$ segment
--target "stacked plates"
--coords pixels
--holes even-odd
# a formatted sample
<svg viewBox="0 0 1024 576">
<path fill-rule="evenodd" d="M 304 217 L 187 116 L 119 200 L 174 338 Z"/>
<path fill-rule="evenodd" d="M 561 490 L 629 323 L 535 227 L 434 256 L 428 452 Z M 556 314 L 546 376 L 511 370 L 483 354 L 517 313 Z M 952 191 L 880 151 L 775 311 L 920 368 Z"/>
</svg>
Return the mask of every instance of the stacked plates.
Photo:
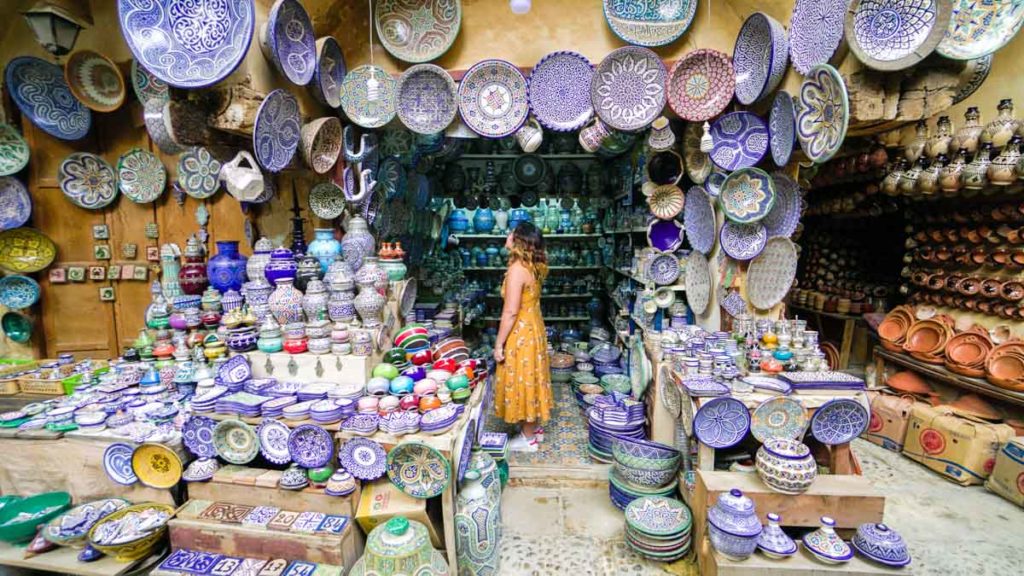
<svg viewBox="0 0 1024 576">
<path fill-rule="evenodd" d="M 588 410 L 588 451 L 593 458 L 601 462 L 609 463 L 613 460 L 612 449 L 614 441 L 618 438 L 631 438 L 640 439 L 644 438 L 644 419 L 642 410 L 638 417 L 634 414 L 631 418 L 627 417 L 624 422 L 617 416 L 609 417 L 613 409 L 595 407 Z"/>
<path fill-rule="evenodd" d="M 266 396 L 261 396 L 244 392 L 236 392 L 231 394 L 226 394 L 218 398 L 215 403 L 215 409 L 217 413 L 224 414 L 236 414 L 243 417 L 257 417 L 261 415 L 261 405 L 273 398 Z"/>
<path fill-rule="evenodd" d="M 299 382 L 291 382 L 279 381 L 278 383 L 268 389 L 267 393 L 272 396 L 295 396 L 303 387 L 303 383 Z"/>
<path fill-rule="evenodd" d="M 365 383 L 359 382 L 361 383 L 349 384 L 341 384 L 333 388 L 327 392 L 327 397 L 334 399 L 350 399 L 354 400 L 362 397 L 365 393 Z"/>
<path fill-rule="evenodd" d="M 378 426 L 381 431 L 397 436 L 406 434 L 415 433 L 420 430 L 420 423 L 421 417 L 417 411 L 396 411 L 380 417 Z"/>
<path fill-rule="evenodd" d="M 311 418 L 315 423 L 322 424 L 329 424 L 341 421 L 343 416 L 343 409 L 334 400 L 328 399 L 316 401 L 310 408 L 309 413 Z"/>
<path fill-rule="evenodd" d="M 690 535 L 692 524 L 692 516 L 688 507 L 683 503 L 673 498 L 658 496 L 645 496 L 632 501 L 625 509 L 626 531 L 626 541 L 633 550 L 643 556 L 656 561 L 671 562 L 679 559 L 688 554 L 691 542 Z"/>
<path fill-rule="evenodd" d="M 294 421 L 303 420 L 309 417 L 310 408 L 319 400 L 310 400 L 308 401 L 300 402 L 284 407 L 282 415 L 283 415 L 284 419 Z"/>
<path fill-rule="evenodd" d="M 274 378 L 261 378 L 257 379 L 252 379 L 247 381 L 244 387 L 244 391 L 255 394 L 266 395 L 268 390 L 272 388 L 277 384 L 277 380 Z"/>
<path fill-rule="evenodd" d="M 344 431 L 360 435 L 367 436 L 371 435 L 377 432 L 380 420 L 379 416 L 375 413 L 371 414 L 354 414 L 343 421 L 341 428 Z"/>
<path fill-rule="evenodd" d="M 278 418 L 282 416 L 285 407 L 295 404 L 297 401 L 297 396 L 278 396 L 262 404 L 261 408 L 263 417 L 274 418 Z"/>
<path fill-rule="evenodd" d="M 422 416 L 419 426 L 420 432 L 431 434 L 439 434 L 444 432 L 451 428 L 464 410 L 466 406 L 459 404 L 449 403 L 437 409 L 428 411 Z"/>
<path fill-rule="evenodd" d="M 195 413 L 209 413 L 214 411 L 218 399 L 228 393 L 228 388 L 221 386 L 213 386 L 206 390 L 195 395 L 192 400 L 191 405 Z"/>
<path fill-rule="evenodd" d="M 673 447 L 641 439 L 619 438 L 613 444 L 612 450 L 616 470 L 625 481 L 632 486 L 642 490 L 659 490 L 675 482 L 681 458 L 680 452 Z"/>
<path fill-rule="evenodd" d="M 313 400 L 320 400 L 326 398 L 328 391 L 335 387 L 332 383 L 318 382 L 313 382 L 303 386 L 297 391 L 298 401 L 303 402 Z"/>
<path fill-rule="evenodd" d="M 504 433 L 487 431 L 480 434 L 478 442 L 481 449 L 497 461 L 503 460 L 507 458 L 508 450 L 508 434 Z"/>
<path fill-rule="evenodd" d="M 616 468 L 612 467 L 609 473 L 609 491 L 612 503 L 621 510 L 624 510 L 630 503 L 639 498 L 654 496 L 674 497 L 678 484 L 677 480 L 662 488 L 656 489 L 647 489 L 639 488 L 630 484 L 621 476 Z"/>
</svg>

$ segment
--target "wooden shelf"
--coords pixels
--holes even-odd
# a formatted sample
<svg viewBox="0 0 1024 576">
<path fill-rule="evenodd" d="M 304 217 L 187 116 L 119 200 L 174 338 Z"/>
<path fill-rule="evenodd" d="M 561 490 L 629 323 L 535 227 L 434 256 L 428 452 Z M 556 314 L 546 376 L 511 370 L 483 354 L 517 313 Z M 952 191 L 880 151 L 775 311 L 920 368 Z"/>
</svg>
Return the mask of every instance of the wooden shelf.
<svg viewBox="0 0 1024 576">
<path fill-rule="evenodd" d="M 647 233 L 647 228 L 639 228 L 616 230 L 607 231 L 606 234 L 610 234 L 615 235 L 624 234 Z"/>
<path fill-rule="evenodd" d="M 811 554 L 803 548 L 802 542 L 797 543 L 799 549 L 796 554 L 783 560 L 770 559 L 759 552 L 740 562 L 729 559 L 714 550 L 708 538 L 694 541 L 701 576 L 742 576 L 754 574 L 761 576 L 827 576 L 831 574 L 847 576 L 908 575 L 913 574 L 913 566 L 901 568 L 892 568 L 868 561 L 858 554 L 844 564 L 826 564 L 813 558 Z"/>
<path fill-rule="evenodd" d="M 569 271 L 573 270 L 586 271 L 592 271 L 599 270 L 601 266 L 550 266 L 548 271 Z M 462 271 L 466 272 L 467 271 L 474 272 L 478 271 L 482 272 L 489 271 L 505 271 L 509 269 L 506 267 L 463 267 Z"/>
<path fill-rule="evenodd" d="M 825 317 L 843 320 L 850 320 L 859 321 L 863 320 L 863 315 L 856 315 L 822 311 L 802 305 L 795 304 L 791 302 L 787 302 L 786 305 L 792 309 L 804 311 L 813 314 Z"/>
<path fill-rule="evenodd" d="M 1024 407 L 1024 393 L 1008 390 L 994 385 L 983 379 L 966 377 L 954 373 L 941 366 L 922 362 L 906 354 L 892 352 L 880 346 L 875 346 L 874 355 L 888 361 L 911 369 L 941 382 L 1007 402 L 1020 407 Z"/>
<path fill-rule="evenodd" d="M 0 565 L 4 565 L 41 571 L 82 576 L 117 576 L 127 572 L 143 562 L 150 563 L 155 561 L 156 557 L 148 556 L 140 560 L 128 562 L 121 562 L 109 556 L 105 556 L 96 561 L 87 563 L 78 561 L 77 556 L 81 550 L 67 547 L 60 547 L 49 552 L 28 558 L 24 558 L 25 548 L 5 543 L 0 543 Z M 6 571 L 0 568 L 0 574 Z"/>
<path fill-rule="evenodd" d="M 463 154 L 457 159 L 476 160 L 500 160 L 513 161 L 524 154 L 519 152 L 512 154 Z M 589 160 L 596 161 L 603 159 L 593 154 L 539 154 L 540 157 L 546 160 Z"/>
<path fill-rule="evenodd" d="M 585 239 L 594 239 L 602 237 L 602 234 L 594 233 L 588 234 L 584 233 L 578 234 L 548 234 L 544 236 L 544 240 L 562 240 Z M 474 240 L 478 239 L 491 240 L 503 239 L 507 238 L 507 234 L 457 234 L 456 238 L 460 240 Z"/>
</svg>

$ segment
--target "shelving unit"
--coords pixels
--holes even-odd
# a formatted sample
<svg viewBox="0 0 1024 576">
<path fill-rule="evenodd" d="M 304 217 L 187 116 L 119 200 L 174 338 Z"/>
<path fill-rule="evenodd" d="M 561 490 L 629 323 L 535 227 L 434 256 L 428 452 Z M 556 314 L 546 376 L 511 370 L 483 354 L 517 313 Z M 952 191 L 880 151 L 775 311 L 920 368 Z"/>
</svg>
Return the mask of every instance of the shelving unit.
<svg viewBox="0 0 1024 576">
<path fill-rule="evenodd" d="M 983 379 L 966 377 L 952 372 L 941 366 L 922 362 L 906 354 L 892 352 L 880 346 L 875 346 L 873 355 L 878 363 L 877 373 L 882 375 L 885 361 L 905 367 L 935 380 L 963 389 L 975 392 L 995 399 L 1004 401 L 1019 407 L 1024 407 L 1024 392 L 1017 392 L 998 387 Z"/>
<path fill-rule="evenodd" d="M 582 233 L 578 234 L 548 234 L 544 236 L 544 240 L 572 240 L 595 239 L 600 238 L 603 234 L 593 233 L 587 234 Z M 504 239 L 508 236 L 504 234 L 456 234 L 456 238 L 460 240 L 491 240 Z"/>
<path fill-rule="evenodd" d="M 545 322 L 581 322 L 590 320 L 590 316 L 570 316 L 568 317 L 545 317 L 543 318 Z M 478 319 L 485 321 L 500 321 L 500 317 L 487 316 L 483 316 Z"/>
</svg>

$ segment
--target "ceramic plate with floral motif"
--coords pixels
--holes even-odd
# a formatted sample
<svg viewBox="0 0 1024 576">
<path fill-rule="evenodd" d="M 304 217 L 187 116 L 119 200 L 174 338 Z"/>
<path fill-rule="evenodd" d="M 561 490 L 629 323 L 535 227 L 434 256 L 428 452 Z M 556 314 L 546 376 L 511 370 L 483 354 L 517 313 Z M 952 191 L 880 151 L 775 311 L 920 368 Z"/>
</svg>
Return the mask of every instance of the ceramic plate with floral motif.
<svg viewBox="0 0 1024 576">
<path fill-rule="evenodd" d="M 743 440 L 750 428 L 751 418 L 746 406 L 739 400 L 730 397 L 712 398 L 704 403 L 695 415 L 693 424 L 695 437 L 707 446 L 717 449 L 730 448 Z"/>
<path fill-rule="evenodd" d="M 558 51 L 547 54 L 538 61 L 531 72 L 528 83 L 529 91 L 528 97 L 530 109 L 540 124 L 546 129 L 558 132 L 574 131 L 581 128 L 592 118 L 594 110 L 589 92 L 594 70 L 589 60 L 580 54 L 569 51 Z"/>
<path fill-rule="evenodd" d="M 1015 36 L 1024 22 L 1024 0 L 1003 0 L 979 2 L 975 0 L 953 0 L 952 13 L 944 36 L 937 46 L 937 51 L 945 57 L 960 60 L 969 60 L 990 54 L 1001 48 Z"/>
<path fill-rule="evenodd" d="M 685 203 L 685 197 L 681 190 L 673 184 L 667 184 L 655 188 L 647 199 L 648 206 L 651 212 L 658 218 L 664 220 L 674 219 L 683 210 Z"/>
<path fill-rule="evenodd" d="M 344 78 L 347 73 L 347 65 L 339 44 L 333 36 L 326 36 L 316 40 L 317 58 L 313 81 L 313 94 L 320 102 L 332 108 L 338 108 L 341 104 L 341 91 Z"/>
<path fill-rule="evenodd" d="M 793 440 L 800 440 L 807 428 L 809 420 L 805 409 L 798 399 L 786 397 L 775 397 L 762 402 L 752 413 L 751 432 L 757 441 L 762 442 L 772 438 L 783 438 Z"/>
<path fill-rule="evenodd" d="M 80 207 L 92 210 L 97 210 L 107 206 L 114 201 L 118 193 L 117 182 L 117 177 L 113 169 L 103 158 L 91 153 L 76 152 L 71 154 L 61 162 L 58 173 L 59 184 L 62 191 L 71 202 Z"/>
<path fill-rule="evenodd" d="M 160 489 L 168 489 L 175 486 L 181 478 L 183 467 L 180 459 L 174 451 L 164 445 L 155 443 L 146 443 L 135 449 L 131 458 L 132 469 L 140 482 L 149 487 Z"/>
<path fill-rule="evenodd" d="M 218 456 L 230 463 L 242 465 L 251 462 L 259 452 L 259 440 L 253 428 L 241 420 L 232 419 L 218 422 L 214 429 L 214 445 Z"/>
<path fill-rule="evenodd" d="M 134 149 L 122 155 L 119 159 L 117 168 L 118 186 L 122 193 L 132 201 L 138 203 L 148 203 L 153 202 L 161 196 L 165 190 L 167 177 L 166 170 L 159 158 L 147 151 L 139 149 Z"/>
<path fill-rule="evenodd" d="M 591 99 L 597 114 L 608 126 L 620 131 L 637 131 L 646 128 L 661 114 L 667 100 L 666 87 L 667 71 L 657 54 L 647 48 L 627 46 L 615 50 L 608 54 L 597 67 L 591 83 Z"/>
<path fill-rule="evenodd" d="M 267 58 L 283 76 L 296 85 L 305 86 L 312 80 L 316 67 L 316 50 L 313 25 L 306 9 L 299 0 L 277 0 L 271 8 L 266 22 L 261 29 L 261 48 Z"/>
<path fill-rule="evenodd" d="M 63 70 L 58 66 L 36 57 L 22 56 L 8 62 L 5 69 L 5 87 L 14 102 L 22 113 L 35 125 L 50 135 L 63 140 L 79 140 L 87 134 L 91 126 L 92 117 L 91 111 L 74 97 L 64 77 Z"/>
<path fill-rule="evenodd" d="M 665 46 L 677 40 L 689 27 L 696 13 L 698 0 L 648 0 L 640 3 L 630 0 L 603 0 L 603 11 L 606 22 L 615 35 L 630 44 L 649 47 Z"/>
<path fill-rule="evenodd" d="M 263 168 L 272 172 L 278 172 L 284 169 L 294 158 L 301 136 L 301 117 L 297 99 L 287 91 L 282 89 L 276 89 L 267 95 L 257 111 L 253 132 L 253 147 L 256 159 Z"/>
<path fill-rule="evenodd" d="M 810 426 L 812 434 L 816 440 L 829 445 L 845 444 L 853 440 L 866 430 L 870 419 L 868 411 L 856 400 L 845 398 L 839 398 L 828 402 L 816 410 L 812 417 Z"/>
<path fill-rule="evenodd" d="M 813 68 L 802 83 L 799 95 L 800 106 L 797 113 L 796 124 L 797 137 L 806 156 L 815 163 L 823 163 L 832 157 L 840 148 L 844 140 L 849 120 L 849 104 L 845 83 L 836 69 L 829 65 L 823 64 Z"/>
<path fill-rule="evenodd" d="M 456 99 L 456 84 L 447 71 L 433 64 L 418 64 L 407 69 L 399 78 L 397 84 L 397 114 L 402 123 L 412 131 L 419 134 L 435 134 L 443 131 L 453 121 L 458 110 Z"/>
<path fill-rule="evenodd" d="M 769 237 L 791 237 L 799 224 L 803 201 L 799 187 L 793 179 L 781 171 L 776 171 L 771 175 L 775 188 L 775 201 L 771 209 L 761 222 L 765 227 Z"/>
<path fill-rule="evenodd" d="M 387 456 L 387 475 L 394 485 L 407 494 L 416 498 L 425 499 L 440 495 L 447 486 L 451 478 L 451 466 L 440 452 L 424 444 L 416 442 L 403 442 L 392 449 Z"/>
<path fill-rule="evenodd" d="M 351 122 L 364 128 L 379 128 L 391 121 L 396 116 L 396 82 L 387 71 L 377 66 L 363 65 L 349 71 L 343 83 L 341 101 L 342 109 Z M 369 83 L 372 79 L 376 84 L 376 92 L 371 99 Z"/>
<path fill-rule="evenodd" d="M 28 273 L 37 272 L 46 268 L 52 263 L 56 256 L 57 247 L 52 240 L 39 231 L 31 228 L 21 227 L 0 232 L 0 267 L 9 272 L 22 273 Z"/>
<path fill-rule="evenodd" d="M 801 74 L 806 74 L 814 65 L 827 63 L 839 46 L 844 34 L 844 20 L 849 0 L 796 0 L 792 12 L 789 29 L 789 55 L 794 68 Z"/>
<path fill-rule="evenodd" d="M 288 452 L 292 461 L 306 468 L 316 468 L 326 465 L 334 455 L 334 447 L 332 435 L 320 426 L 312 425 L 302 425 L 292 430 L 288 438 Z"/>
<path fill-rule="evenodd" d="M 115 64 L 106 56 L 91 50 L 79 50 L 71 54 L 64 66 L 65 78 L 72 93 L 84 104 L 91 109 L 100 112 L 112 112 L 121 106 L 126 96 L 126 88 L 123 76 Z"/>
<path fill-rule="evenodd" d="M 726 221 L 722 227 L 720 234 L 721 249 L 732 259 L 742 261 L 751 260 L 759 254 L 766 244 L 768 236 L 765 228 L 761 223 L 741 224 L 731 221 Z"/>
<path fill-rule="evenodd" d="M 525 122 L 529 112 L 527 81 L 517 67 L 505 61 L 492 59 L 479 62 L 468 70 L 459 84 L 458 97 L 460 114 L 464 122 L 476 133 L 489 138 L 501 138 L 516 132 Z"/>
<path fill-rule="evenodd" d="M 182 437 L 185 447 L 196 456 L 204 458 L 211 458 L 216 456 L 216 449 L 214 446 L 214 429 L 217 423 L 210 418 L 202 416 L 194 415 L 185 423 L 182 429 Z"/>
<path fill-rule="evenodd" d="M 143 106 L 152 100 L 162 103 L 169 101 L 170 97 L 168 84 L 151 73 L 144 66 L 139 65 L 138 60 L 133 59 L 131 66 L 131 77 L 133 90 L 138 100 Z"/>
<path fill-rule="evenodd" d="M 672 109 L 683 119 L 692 122 L 700 122 L 709 120 L 722 112 L 731 101 L 735 88 L 735 74 L 730 57 L 719 51 L 708 49 L 700 49 L 689 53 L 677 62 L 670 71 L 668 79 L 668 100 Z"/>
<path fill-rule="evenodd" d="M 749 264 L 747 275 L 747 296 L 751 305 L 760 310 L 766 310 L 781 302 L 792 286 L 795 277 L 798 260 L 796 246 L 787 238 L 776 237 L 769 239 L 760 255 Z"/>
<path fill-rule="evenodd" d="M 711 253 L 716 240 L 716 221 L 714 209 L 711 199 L 701 186 L 693 186 L 686 193 L 686 209 L 683 214 L 685 228 L 693 249 L 706 255 Z"/>
<path fill-rule="evenodd" d="M 687 303 L 696 315 L 703 314 L 707 309 L 710 301 L 711 289 L 711 273 L 707 258 L 697 250 L 693 250 L 686 260 L 686 267 L 684 272 Z"/>
<path fill-rule="evenodd" d="M 776 89 L 784 76 L 788 64 L 789 54 L 789 44 L 785 29 L 779 22 L 762 12 L 754 12 L 744 22 L 736 39 L 733 52 L 733 65 L 736 75 L 735 95 L 739 102 L 748 105 L 766 96 Z"/>
<path fill-rule="evenodd" d="M 773 100 L 769 115 L 768 129 L 769 133 L 771 155 L 776 166 L 783 167 L 788 163 L 796 140 L 795 131 L 795 111 L 792 96 L 784 90 L 779 90 Z"/>
<path fill-rule="evenodd" d="M 845 32 L 850 48 L 860 61 L 870 68 L 886 71 L 894 71 L 908 68 L 918 63 L 933 52 L 947 30 L 951 9 L 951 2 L 947 0 L 852 0 L 848 9 L 845 21 Z"/>
<path fill-rule="evenodd" d="M 220 177 L 221 163 L 204 147 L 192 147 L 179 157 L 178 170 L 178 181 L 185 193 L 196 199 L 205 199 L 214 195 L 220 187 Z"/>
<path fill-rule="evenodd" d="M 11 309 L 21 309 L 30 307 L 37 302 L 40 296 L 40 288 L 38 283 L 33 279 L 27 276 L 21 275 L 11 275 L 0 278 L 0 304 Z"/>
<path fill-rule="evenodd" d="M 651 222 L 647 228 L 647 240 L 650 247 L 659 252 L 674 252 L 682 247 L 683 241 L 685 237 L 685 232 L 683 224 L 675 219 L 666 220 L 656 219 Z"/>
<path fill-rule="evenodd" d="M 719 197 L 719 201 L 726 217 L 736 223 L 745 224 L 757 222 L 766 216 L 773 206 L 775 199 L 774 180 L 765 172 L 756 168 L 745 168 L 731 173 L 726 179 L 722 186 Z"/>
<path fill-rule="evenodd" d="M 421 63 L 430 61 L 440 57 L 449 49 L 459 34 L 461 23 L 461 0 L 378 0 L 375 9 L 375 23 L 377 33 L 386 50 L 399 60 L 412 63 Z"/>
</svg>

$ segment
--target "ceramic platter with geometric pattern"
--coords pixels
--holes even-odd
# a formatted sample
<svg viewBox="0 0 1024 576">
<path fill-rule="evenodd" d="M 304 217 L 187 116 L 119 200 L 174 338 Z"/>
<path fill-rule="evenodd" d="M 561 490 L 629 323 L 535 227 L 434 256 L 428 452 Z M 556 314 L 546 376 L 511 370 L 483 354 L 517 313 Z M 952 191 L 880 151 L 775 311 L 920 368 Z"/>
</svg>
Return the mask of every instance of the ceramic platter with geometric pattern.
<svg viewBox="0 0 1024 576">
<path fill-rule="evenodd" d="M 766 310 L 782 301 L 792 285 L 796 272 L 798 257 L 796 246 L 787 238 L 777 237 L 769 239 L 760 255 L 752 261 L 748 269 L 747 278 L 747 294 L 749 302 L 757 309 Z"/>
<path fill-rule="evenodd" d="M 711 289 L 711 271 L 707 258 L 697 250 L 692 250 L 687 258 L 685 273 L 686 297 L 688 303 L 696 316 L 702 314 L 707 310 L 710 301 Z"/>
</svg>

